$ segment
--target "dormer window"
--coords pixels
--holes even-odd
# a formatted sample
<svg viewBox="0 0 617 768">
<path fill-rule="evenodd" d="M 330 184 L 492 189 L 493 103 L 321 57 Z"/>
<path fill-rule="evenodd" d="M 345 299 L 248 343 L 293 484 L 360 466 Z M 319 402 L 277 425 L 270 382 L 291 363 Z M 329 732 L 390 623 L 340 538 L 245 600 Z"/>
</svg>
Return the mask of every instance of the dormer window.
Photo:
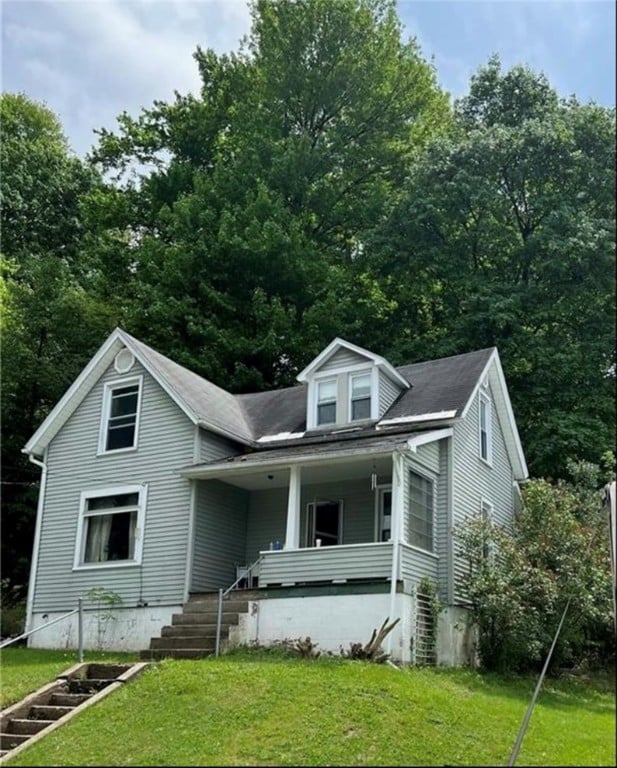
<svg viewBox="0 0 617 768">
<path fill-rule="evenodd" d="M 363 420 L 371 418 L 371 402 L 372 374 L 367 372 L 350 376 L 350 421 L 354 421 Z"/>
<path fill-rule="evenodd" d="M 136 377 L 107 383 L 104 390 L 103 409 L 99 445 L 99 453 L 107 453 L 131 450 L 135 449 L 137 445 L 142 378 Z"/>
<path fill-rule="evenodd" d="M 317 426 L 336 424 L 337 385 L 336 378 L 317 382 L 317 415 L 316 422 Z"/>
<path fill-rule="evenodd" d="M 380 419 L 402 392 L 410 387 L 410 383 L 385 359 L 369 351 L 337 337 L 297 376 L 297 380 L 308 385 L 306 423 L 308 430 L 330 427 L 343 427 L 351 423 L 355 429 L 357 423 Z"/>
</svg>

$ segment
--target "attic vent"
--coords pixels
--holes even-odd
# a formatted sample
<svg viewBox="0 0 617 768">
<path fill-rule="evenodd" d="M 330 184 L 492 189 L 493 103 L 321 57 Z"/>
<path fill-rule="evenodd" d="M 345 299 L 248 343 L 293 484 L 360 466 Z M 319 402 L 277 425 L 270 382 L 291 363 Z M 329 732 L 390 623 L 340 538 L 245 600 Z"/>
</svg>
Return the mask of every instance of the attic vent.
<svg viewBox="0 0 617 768">
<path fill-rule="evenodd" d="M 115 358 L 114 365 L 116 371 L 121 374 L 126 373 L 133 367 L 134 361 L 134 355 L 126 348 L 122 348 L 117 354 Z"/>
</svg>

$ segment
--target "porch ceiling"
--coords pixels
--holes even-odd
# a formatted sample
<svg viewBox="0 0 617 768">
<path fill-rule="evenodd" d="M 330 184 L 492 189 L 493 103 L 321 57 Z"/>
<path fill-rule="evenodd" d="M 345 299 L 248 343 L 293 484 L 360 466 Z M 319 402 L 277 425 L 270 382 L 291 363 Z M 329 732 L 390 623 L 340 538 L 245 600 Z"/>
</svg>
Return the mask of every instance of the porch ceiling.
<svg viewBox="0 0 617 768">
<path fill-rule="evenodd" d="M 391 454 L 377 457 L 356 457 L 345 460 L 327 461 L 317 463 L 313 462 L 301 468 L 301 482 L 303 486 L 318 483 L 324 483 L 355 479 L 365 479 L 369 489 L 373 470 L 380 477 L 390 477 L 392 472 L 392 463 Z M 248 490 L 258 490 L 281 487 L 289 487 L 289 466 L 278 466 L 264 467 L 257 469 L 237 468 L 229 469 L 216 478 L 226 483 Z M 203 479 L 216 479 L 209 476 Z"/>
</svg>

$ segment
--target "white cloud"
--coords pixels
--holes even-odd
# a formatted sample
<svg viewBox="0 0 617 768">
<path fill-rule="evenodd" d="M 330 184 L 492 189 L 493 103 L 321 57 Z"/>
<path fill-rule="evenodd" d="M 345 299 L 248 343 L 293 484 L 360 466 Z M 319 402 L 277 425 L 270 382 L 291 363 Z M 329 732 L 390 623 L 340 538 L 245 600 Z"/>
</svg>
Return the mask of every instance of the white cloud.
<svg viewBox="0 0 617 768">
<path fill-rule="evenodd" d="M 93 144 L 92 129 L 103 126 L 113 128 L 117 114 L 125 110 L 134 115 L 157 99 L 170 100 L 176 90 L 182 93 L 198 91 L 200 83 L 197 67 L 192 56 L 197 46 L 211 47 L 220 52 L 238 49 L 239 39 L 249 30 L 249 10 L 244 0 L 73 0 L 37 0 L 21 2 L 6 0 L 3 8 L 6 22 L 3 26 L 3 87 L 7 90 L 22 90 L 32 98 L 44 102 L 59 115 L 72 146 L 81 155 Z M 90 117 L 94 122 L 83 122 Z"/>
</svg>

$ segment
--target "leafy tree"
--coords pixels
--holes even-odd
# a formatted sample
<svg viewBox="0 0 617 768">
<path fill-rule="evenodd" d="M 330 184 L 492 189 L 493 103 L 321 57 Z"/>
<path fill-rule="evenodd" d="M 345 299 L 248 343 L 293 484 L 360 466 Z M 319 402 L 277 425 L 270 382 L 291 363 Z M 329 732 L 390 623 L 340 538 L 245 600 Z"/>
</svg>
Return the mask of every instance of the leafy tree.
<svg viewBox="0 0 617 768">
<path fill-rule="evenodd" d="M 376 280 L 358 266 L 356 257 L 368 233 L 392 205 L 414 149 L 448 120 L 446 96 L 437 88 L 433 69 L 422 59 L 415 41 L 403 43 L 394 2 L 378 0 L 307 0 L 303 2 L 260 0 L 252 4 L 252 30 L 238 52 L 227 57 L 199 49 L 194 55 L 203 81 L 200 97 L 177 95 L 173 103 L 157 103 L 138 117 L 120 116 L 118 133 L 103 131 L 94 158 L 106 171 L 120 176 L 127 198 L 125 226 L 132 232 L 131 284 L 137 295 L 128 321 L 131 329 L 181 362 L 233 390 L 254 389 L 288 382 L 293 374 L 337 333 L 366 342 L 373 326 L 394 309 Z M 142 166 L 140 183 L 130 178 L 136 163 Z"/>
<path fill-rule="evenodd" d="M 2 564 L 13 584 L 27 585 L 39 470 L 27 462 L 20 450 L 70 384 L 113 323 L 105 306 L 88 293 L 86 286 L 93 273 L 93 264 L 83 256 L 83 230 L 82 201 L 97 184 L 96 174 L 71 154 L 60 126 L 52 112 L 23 95 L 6 93 L 1 96 L 0 105 L 3 134 L 1 153 L 2 176 L 0 181 L 2 228 L 2 372 L 1 403 L 3 422 L 2 459 Z"/>
<path fill-rule="evenodd" d="M 532 474 L 564 477 L 567 457 L 575 456 L 595 462 L 613 445 L 615 414 L 615 242 L 615 110 L 559 99 L 544 77 L 520 66 L 502 75 L 497 58 L 473 77 L 469 95 L 456 104 L 456 127 L 449 135 L 436 138 L 412 167 L 403 199 L 366 252 L 386 296 L 398 306 L 384 332 L 393 339 L 392 356 L 401 360 L 444 355 L 495 345 L 499 348 Z"/>
<path fill-rule="evenodd" d="M 484 668 L 502 671 L 522 671 L 540 668 L 545 660 L 566 605 L 570 602 L 567 615 L 552 659 L 552 666 L 573 665 L 588 660 L 607 662 L 614 654 L 613 640 L 612 593 L 607 520 L 602 508 L 602 492 L 597 490 L 599 472 L 597 466 L 582 462 L 568 464 L 574 480 L 551 483 L 543 479 L 530 481 L 523 488 L 523 506 L 512 531 L 503 530 L 489 520 L 474 518 L 458 528 L 456 534 L 461 553 L 468 559 L 469 565 L 465 586 L 471 605 L 471 612 L 479 634 L 479 655 Z"/>
</svg>

